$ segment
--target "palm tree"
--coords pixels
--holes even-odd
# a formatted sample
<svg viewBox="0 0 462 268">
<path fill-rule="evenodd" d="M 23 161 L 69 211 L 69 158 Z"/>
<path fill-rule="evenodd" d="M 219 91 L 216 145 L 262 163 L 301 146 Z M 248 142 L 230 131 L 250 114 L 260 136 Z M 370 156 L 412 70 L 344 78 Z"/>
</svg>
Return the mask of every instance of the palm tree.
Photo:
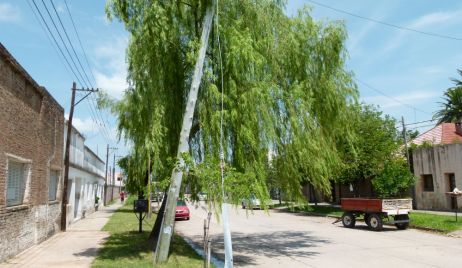
<svg viewBox="0 0 462 268">
<path fill-rule="evenodd" d="M 442 109 L 438 111 L 434 114 L 433 118 L 438 120 L 438 125 L 445 122 L 450 123 L 462 123 L 462 80 L 452 79 L 456 85 L 453 87 L 448 89 L 444 94 L 444 98 L 445 102 L 442 102 Z M 462 77 L 462 70 L 458 70 L 458 72 Z"/>
</svg>

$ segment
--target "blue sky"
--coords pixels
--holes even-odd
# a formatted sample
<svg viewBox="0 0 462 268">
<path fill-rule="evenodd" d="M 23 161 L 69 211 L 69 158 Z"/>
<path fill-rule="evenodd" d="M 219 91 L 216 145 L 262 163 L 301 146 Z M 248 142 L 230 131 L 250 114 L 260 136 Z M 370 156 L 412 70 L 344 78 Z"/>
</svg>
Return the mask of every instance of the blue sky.
<svg viewBox="0 0 462 268">
<path fill-rule="evenodd" d="M 393 28 L 338 12 L 313 4 L 306 0 L 288 0 L 287 11 L 290 15 L 304 5 L 313 6 L 312 15 L 317 21 L 340 20 L 346 25 L 348 32 L 347 48 L 349 52 L 347 68 L 352 71 L 357 79 L 392 97 L 387 97 L 360 83 L 358 85 L 362 100 L 368 103 L 379 105 L 384 112 L 400 120 L 403 115 L 407 123 L 431 119 L 433 112 L 438 109 L 442 94 L 447 88 L 452 86 L 451 77 L 457 77 L 456 68 L 462 68 L 462 41 L 438 38 Z M 87 70 L 84 56 L 80 48 L 63 0 L 53 0 L 56 7 L 79 56 L 90 77 L 92 85 L 106 90 L 113 96 L 119 99 L 126 85 L 126 74 L 125 51 L 129 37 L 120 23 L 107 21 L 104 11 L 105 1 L 99 0 L 67 0 L 90 65 Z M 0 0 L 0 41 L 39 84 L 46 87 L 68 112 L 70 100 L 70 89 L 75 78 L 32 11 L 34 7 L 32 0 Z M 359 0 L 338 1 L 332 0 L 316 0 L 321 3 L 341 10 L 408 28 L 462 38 L 462 1 L 450 0 L 444 1 L 422 0 L 383 0 L 379 1 Z M 87 145 L 104 159 L 106 143 L 120 148 L 116 155 L 123 155 L 128 151 L 123 142 L 117 143 L 115 132 L 115 118 L 103 110 L 97 116 L 90 108 L 91 102 L 84 101 L 76 107 L 74 124 L 87 138 Z M 49 18 L 41 0 L 34 0 L 45 18 Z M 50 12 L 55 15 L 50 2 L 46 0 Z M 91 77 L 90 69 L 95 79 Z"/>
</svg>

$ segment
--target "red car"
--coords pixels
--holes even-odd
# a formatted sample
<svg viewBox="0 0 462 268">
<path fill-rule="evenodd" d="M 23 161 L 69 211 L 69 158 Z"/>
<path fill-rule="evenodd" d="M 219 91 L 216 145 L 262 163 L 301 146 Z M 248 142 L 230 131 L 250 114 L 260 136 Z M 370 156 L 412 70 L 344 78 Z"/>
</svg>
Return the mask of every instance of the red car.
<svg viewBox="0 0 462 268">
<path fill-rule="evenodd" d="M 182 219 L 189 220 L 190 216 L 190 212 L 184 200 L 178 200 L 177 203 L 175 214 L 175 219 Z"/>
</svg>

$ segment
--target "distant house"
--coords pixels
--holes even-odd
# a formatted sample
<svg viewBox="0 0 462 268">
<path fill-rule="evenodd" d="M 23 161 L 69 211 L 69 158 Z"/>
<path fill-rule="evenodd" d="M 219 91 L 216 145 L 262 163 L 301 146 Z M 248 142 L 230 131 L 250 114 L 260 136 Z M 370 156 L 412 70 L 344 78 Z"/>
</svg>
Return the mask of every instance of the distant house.
<svg viewBox="0 0 462 268">
<path fill-rule="evenodd" d="M 446 194 L 456 188 L 462 189 L 462 128 L 461 124 L 447 123 L 443 123 L 420 135 L 411 142 L 417 145 L 425 145 L 414 150 L 412 154 L 412 159 L 414 175 L 418 178 L 415 185 L 415 198 L 417 209 L 442 210 L 451 210 L 462 206 L 462 199 L 457 202 L 457 199 Z"/>
<path fill-rule="evenodd" d="M 103 203 L 105 172 L 105 163 L 92 151 L 85 145 L 85 137 L 73 126 L 71 133 L 71 142 L 69 159 L 70 163 L 68 187 L 67 219 L 67 223 L 69 224 L 80 219 L 85 216 L 85 215 L 95 211 L 95 205 L 99 205 Z M 64 132 L 67 137 L 67 129 L 68 125 L 66 121 Z"/>
<path fill-rule="evenodd" d="M 456 131 L 456 123 L 443 123 L 438 125 L 431 129 L 423 133 L 410 142 L 417 145 L 422 145 L 424 142 L 439 145 L 443 144 L 447 144 L 462 143 L 462 135 Z"/>
<path fill-rule="evenodd" d="M 5 48 L 0 42 L 0 261 L 15 255 L 28 248 L 45 240 L 60 230 L 61 200 L 63 165 L 63 146 L 64 110 L 45 88 L 38 85 Z"/>
</svg>

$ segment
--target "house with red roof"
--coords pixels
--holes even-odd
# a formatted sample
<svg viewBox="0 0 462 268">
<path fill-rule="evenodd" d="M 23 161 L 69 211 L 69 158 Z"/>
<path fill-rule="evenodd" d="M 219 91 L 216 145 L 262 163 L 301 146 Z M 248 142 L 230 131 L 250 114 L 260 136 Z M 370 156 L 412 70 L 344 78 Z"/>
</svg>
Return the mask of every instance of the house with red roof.
<svg viewBox="0 0 462 268">
<path fill-rule="evenodd" d="M 412 161 L 414 174 L 417 178 L 415 186 L 415 198 L 417 209 L 434 210 L 452 210 L 462 207 L 462 199 L 458 200 L 446 193 L 451 192 L 456 188 L 462 189 L 462 123 L 442 123 L 427 131 L 415 138 L 410 142 L 418 146 L 412 153 Z"/>
</svg>

